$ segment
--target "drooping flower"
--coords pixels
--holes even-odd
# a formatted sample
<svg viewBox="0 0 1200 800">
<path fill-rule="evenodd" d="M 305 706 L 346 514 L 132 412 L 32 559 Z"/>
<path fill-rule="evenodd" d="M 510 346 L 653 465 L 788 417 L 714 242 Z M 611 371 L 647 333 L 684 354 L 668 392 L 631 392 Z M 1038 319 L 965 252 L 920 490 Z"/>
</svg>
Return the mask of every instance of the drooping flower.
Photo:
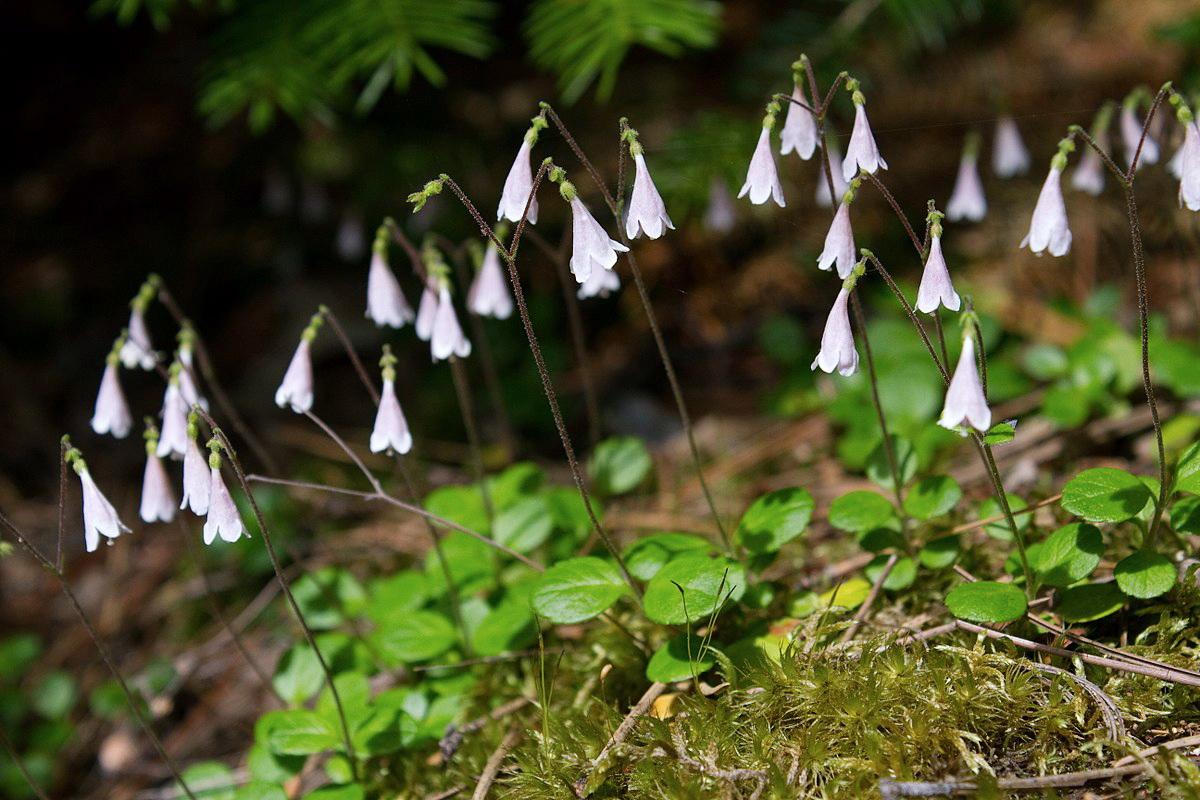
<svg viewBox="0 0 1200 800">
<path fill-rule="evenodd" d="M 939 232 L 931 234 L 930 250 L 924 268 L 918 291 L 916 308 L 925 313 L 933 313 L 941 305 L 951 311 L 958 311 L 961 305 L 961 300 L 953 286 L 942 250 L 940 232 L 940 224 L 934 223 Z"/>
<path fill-rule="evenodd" d="M 127 436 L 132 426 L 132 417 L 119 379 L 119 360 L 115 354 L 109 354 L 97 396 L 91 426 L 97 434 L 110 434 L 119 439 Z"/>
<path fill-rule="evenodd" d="M 414 319 L 413 311 L 404 296 L 398 281 L 387 262 L 386 255 L 386 243 L 377 236 L 370 263 L 368 276 L 366 316 L 380 327 L 386 326 L 398 329 Z"/>
<path fill-rule="evenodd" d="M 494 243 L 488 243 L 479 269 L 476 274 L 467 294 L 467 306 L 470 311 L 481 316 L 491 316 L 497 319 L 507 319 L 513 311 L 513 300 L 509 290 L 498 250 Z"/>
<path fill-rule="evenodd" d="M 189 409 L 182 396 L 179 380 L 180 367 L 177 363 L 172 365 L 172 377 L 165 392 L 162 410 L 163 423 L 161 436 L 158 440 L 156 454 L 160 457 L 168 456 L 179 459 L 186 455 L 187 445 L 187 423 Z"/>
<path fill-rule="evenodd" d="M 738 198 L 749 196 L 751 203 L 758 205 L 766 203 L 771 198 L 780 208 L 786 205 L 770 144 L 770 127 L 763 125 L 753 156 L 749 165 L 745 182 L 738 194 Z"/>
<path fill-rule="evenodd" d="M 111 540 L 118 538 L 122 533 L 127 533 L 131 530 L 121 522 L 114 508 L 96 485 L 80 452 L 69 445 L 69 440 L 63 439 L 68 448 L 65 457 L 68 463 L 80 478 L 82 494 L 83 521 L 86 551 L 93 552 L 98 548 L 101 537 Z"/>
<path fill-rule="evenodd" d="M 848 187 L 848 183 L 842 178 L 842 157 L 835 138 L 830 132 L 827 136 L 825 146 L 828 153 L 830 172 L 826 174 L 823 163 L 819 163 L 815 200 L 818 206 L 825 208 L 833 207 L 833 197 L 842 197 Z M 831 177 L 835 195 L 831 195 L 829 187 Z"/>
<path fill-rule="evenodd" d="M 817 125 L 811 112 L 794 102 L 789 102 L 784 125 L 780 133 L 780 155 L 786 155 L 794 151 L 802 160 L 809 160 L 815 151 L 817 140 Z M 791 97 L 794 101 L 807 102 L 800 83 L 795 83 Z"/>
<path fill-rule="evenodd" d="M 1077 166 L 1072 174 L 1071 181 L 1073 188 L 1094 196 L 1098 196 L 1102 193 L 1105 181 L 1104 172 L 1105 168 L 1098 153 L 1087 146 L 1084 151 Z"/>
<path fill-rule="evenodd" d="M 973 222 L 983 220 L 987 211 L 987 203 L 978 167 L 978 138 L 974 136 L 969 138 L 962 154 L 955 183 L 946 208 L 946 217 L 952 221 L 968 220 Z"/>
<path fill-rule="evenodd" d="M 156 362 L 144 316 L 143 310 L 136 299 L 129 318 L 126 338 L 120 352 L 120 358 L 122 363 L 127 369 L 140 368 L 144 370 L 150 370 L 154 368 Z"/>
<path fill-rule="evenodd" d="M 1061 175 L 1062 167 L 1056 163 L 1051 166 L 1039 195 L 1032 217 L 1029 231 L 1021 243 L 1021 247 L 1027 247 L 1037 255 L 1047 250 L 1054 256 L 1062 256 L 1069 252 L 1072 236 L 1068 223 L 1065 205 L 1061 189 Z M 1065 163 L 1065 154 L 1060 160 Z M 1059 156 L 1055 156 L 1055 161 L 1059 161 Z"/>
<path fill-rule="evenodd" d="M 1185 124 L 1185 138 L 1181 150 L 1180 168 L 1181 172 L 1179 198 L 1182 205 L 1193 211 L 1200 211 L 1200 129 L 1194 119 L 1189 119 Z"/>
<path fill-rule="evenodd" d="M 605 230 L 576 195 L 572 186 L 569 192 L 572 196 L 569 201 L 572 212 L 572 254 L 570 260 L 570 268 L 578 283 L 585 283 L 594 268 L 612 269 L 616 262 L 618 253 L 629 251 L 626 246 L 610 238 Z"/>
<path fill-rule="evenodd" d="M 888 168 L 886 162 L 880 155 L 869 123 L 861 93 L 856 88 L 854 92 L 855 112 L 855 120 L 852 133 L 842 165 L 842 176 L 848 183 L 862 171 L 871 174 Z"/>
<path fill-rule="evenodd" d="M 524 138 L 505 181 L 497 212 L 497 219 L 519 222 L 524 214 L 527 201 L 529 202 L 528 224 L 537 224 L 538 206 L 536 196 L 530 200 L 533 181 L 531 163 L 531 149 L 536 140 L 536 132 L 532 129 Z"/>
<path fill-rule="evenodd" d="M 1143 126 L 1138 118 L 1135 107 L 1135 103 L 1127 101 L 1122 107 L 1119 118 L 1119 127 L 1125 151 L 1126 164 L 1131 165 L 1141 142 L 1141 149 L 1139 157 L 1139 164 L 1153 164 L 1157 162 L 1159 157 L 1159 146 L 1148 130 L 1143 141 L 1142 134 Z"/>
<path fill-rule="evenodd" d="M 736 213 L 732 197 L 729 189 L 723 180 L 714 176 L 710 184 L 709 202 L 703 218 L 703 224 L 709 230 L 716 233 L 726 233 L 732 230 L 736 221 Z"/>
<path fill-rule="evenodd" d="M 189 409 L 198 404 L 201 408 L 208 409 L 208 402 L 199 391 L 196 382 L 196 374 L 193 357 L 195 332 L 186 321 L 177 335 L 178 347 L 176 353 L 176 359 L 181 365 L 179 376 L 180 392 L 186 405 Z"/>
<path fill-rule="evenodd" d="M 344 260 L 352 263 L 358 261 L 365 249 L 366 240 L 362 217 L 353 211 L 349 211 L 344 215 L 339 225 L 335 242 L 335 246 L 339 256 Z"/>
<path fill-rule="evenodd" d="M 975 341 L 969 332 L 964 336 L 960 357 L 947 391 L 944 408 L 938 425 L 950 429 L 956 429 L 965 424 L 983 433 L 991 427 L 991 414 L 982 386 L 975 357 Z"/>
<path fill-rule="evenodd" d="M 211 487 L 211 478 L 208 465 L 196 439 L 198 431 L 196 419 L 190 416 L 188 426 L 188 439 L 183 468 L 183 488 L 180 509 L 189 508 L 195 515 L 202 516 L 208 513 Z"/>
<path fill-rule="evenodd" d="M 814 370 L 818 368 L 827 373 L 832 373 L 835 369 L 843 376 L 851 376 L 857 371 L 858 356 L 849 319 L 848 308 L 849 293 L 851 289 L 843 285 L 836 298 L 827 319 L 821 342 L 821 349 L 809 368 Z"/>
<path fill-rule="evenodd" d="M 1172 157 L 1168 161 L 1166 166 L 1169 173 L 1178 180 L 1182 180 L 1183 174 L 1182 164 L 1187 138 L 1186 125 L 1184 139 L 1180 143 Z"/>
<path fill-rule="evenodd" d="M 447 287 L 443 285 L 439 293 L 437 309 L 434 320 L 432 333 L 430 341 L 432 358 L 436 361 L 448 359 L 452 355 L 462 359 L 469 356 L 472 349 L 471 343 L 463 334 Z"/>
<path fill-rule="evenodd" d="M 1023 142 L 1018 128 L 1014 120 L 1006 115 L 998 118 L 995 133 L 992 160 L 993 171 L 998 177 L 1009 178 L 1027 172 L 1031 162 L 1030 156 Z"/>
<path fill-rule="evenodd" d="M 818 259 L 818 269 L 828 270 L 836 264 L 837 274 L 843 279 L 847 278 L 857 261 L 857 254 L 849 212 L 849 202 L 843 199 L 834 217 L 826 237 L 823 250 Z"/>
<path fill-rule="evenodd" d="M 203 528 L 203 540 L 206 545 L 211 545 L 218 537 L 228 543 L 234 543 L 247 534 L 239 512 L 221 474 L 221 460 L 214 450 L 209 459 L 210 479 L 209 506 Z"/>
<path fill-rule="evenodd" d="M 311 343 L 323 321 L 322 315 L 318 312 L 311 319 L 304 332 L 275 395 L 275 402 L 280 408 L 289 407 L 296 413 L 302 413 L 311 409 L 314 397 L 313 371 L 311 357 Z"/>
<path fill-rule="evenodd" d="M 415 324 L 415 332 L 419 339 L 426 342 L 431 338 L 438 304 L 437 294 L 430 286 L 426 285 L 423 290 L 419 304 Z"/>
<path fill-rule="evenodd" d="M 588 279 L 579 286 L 577 293 L 578 299 L 586 299 L 598 296 L 602 298 L 608 297 L 611 293 L 619 290 L 621 285 L 619 277 L 615 269 L 611 270 L 593 270 Z"/>
<path fill-rule="evenodd" d="M 383 388 L 370 440 L 370 448 L 372 452 L 379 453 L 390 449 L 402 455 L 410 451 L 413 440 L 406 419 L 395 393 L 394 384 L 396 359 L 388 345 L 384 345 L 384 354 L 380 361 L 383 373 Z"/>
<path fill-rule="evenodd" d="M 635 140 L 630 142 L 630 149 L 635 165 L 635 176 L 625 223 L 626 236 L 630 239 L 636 238 L 639 231 L 651 239 L 657 239 L 668 229 L 674 230 L 674 226 L 668 215 L 663 201 L 651 177 L 646 164 L 640 143 Z"/>
<path fill-rule="evenodd" d="M 139 512 L 142 520 L 147 523 L 152 523 L 157 521 L 170 522 L 176 513 L 175 500 L 167 472 L 160 458 L 156 453 L 157 444 L 155 440 L 156 432 L 152 427 L 147 432 L 146 450 L 147 456 L 143 479 L 142 492 Z"/>
</svg>

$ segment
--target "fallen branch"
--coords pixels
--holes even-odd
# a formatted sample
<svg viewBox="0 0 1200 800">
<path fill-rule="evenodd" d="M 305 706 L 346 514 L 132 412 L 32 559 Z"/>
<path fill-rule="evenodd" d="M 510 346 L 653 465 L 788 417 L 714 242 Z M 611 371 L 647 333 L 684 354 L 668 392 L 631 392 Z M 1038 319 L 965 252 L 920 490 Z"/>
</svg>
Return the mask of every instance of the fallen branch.
<svg viewBox="0 0 1200 800">
<path fill-rule="evenodd" d="M 654 682 L 645 692 L 621 723 L 597 756 L 592 761 L 592 765 L 588 772 L 576 780 L 574 790 L 577 797 L 583 798 L 589 795 L 588 785 L 596 768 L 605 762 L 610 752 L 624 741 L 634 728 L 639 718 L 645 715 L 655 700 L 664 692 L 667 687 L 666 683 Z"/>
<path fill-rule="evenodd" d="M 489 757 L 472 795 L 472 800 L 485 800 L 488 793 L 497 776 L 504 759 L 522 736 L 522 732 L 519 726 L 512 726 L 501 742 Z"/>
</svg>

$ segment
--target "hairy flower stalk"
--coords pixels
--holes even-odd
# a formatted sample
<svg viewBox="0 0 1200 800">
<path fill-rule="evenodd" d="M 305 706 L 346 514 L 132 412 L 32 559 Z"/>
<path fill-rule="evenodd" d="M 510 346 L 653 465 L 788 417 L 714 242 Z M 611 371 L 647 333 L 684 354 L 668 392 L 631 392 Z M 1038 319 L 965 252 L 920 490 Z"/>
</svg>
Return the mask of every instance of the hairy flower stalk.
<svg viewBox="0 0 1200 800">
<path fill-rule="evenodd" d="M 1009 115 L 1003 115 L 997 121 L 993 143 L 992 164 L 993 171 L 998 177 L 1009 178 L 1026 173 L 1031 165 L 1030 155 L 1024 144 L 1015 121 Z"/>
<path fill-rule="evenodd" d="M 933 314 L 941 305 L 951 311 L 958 311 L 961 305 L 961 300 L 952 283 L 942 250 L 941 242 L 942 230 L 941 220 L 943 215 L 935 210 L 931 210 L 928 217 L 930 236 L 929 254 L 927 258 L 918 291 L 916 306 L 921 312 Z"/>
<path fill-rule="evenodd" d="M 665 205 L 650 175 L 644 156 L 644 150 L 634 129 L 625 127 L 623 136 L 635 165 L 635 178 L 627 210 L 627 216 L 625 225 L 626 237 L 631 240 L 637 238 L 639 232 L 651 239 L 657 239 L 669 229 L 674 230 L 674 226 L 666 210 Z"/>
<path fill-rule="evenodd" d="M 313 370 L 311 356 L 311 343 L 324 322 L 321 313 L 316 313 L 310 319 L 309 323 L 302 333 L 301 339 L 275 395 L 275 404 L 281 408 L 289 408 L 296 413 L 302 413 L 312 408 L 314 393 Z"/>
<path fill-rule="evenodd" d="M 473 313 L 480 316 L 488 316 L 502 320 L 510 317 L 514 308 L 511 295 L 508 290 L 499 253 L 494 243 L 488 242 L 482 260 L 468 291 L 467 298 L 467 307 Z"/>
<path fill-rule="evenodd" d="M 211 545 L 218 537 L 228 543 L 235 543 L 247 534 L 239 512 L 221 473 L 222 460 L 220 453 L 222 445 L 215 435 L 208 443 L 210 453 L 208 460 L 210 480 L 209 505 L 203 531 L 203 540 L 206 545 Z"/>
<path fill-rule="evenodd" d="M 779 103 L 774 100 L 768 103 L 756 147 L 748 168 L 745 182 L 738 194 L 739 198 L 748 196 L 752 204 L 761 205 L 772 199 L 780 207 L 787 206 L 784 197 L 771 147 L 770 136 L 776 122 L 777 115 L 781 109 Z"/>
<path fill-rule="evenodd" d="M 1097 197 L 1102 193 L 1105 182 L 1105 167 L 1099 152 L 1089 146 L 1083 153 L 1077 166 L 1072 174 L 1071 183 L 1074 188 Z M 1110 102 L 1104 104 L 1094 119 L 1091 131 L 1092 140 L 1100 150 L 1107 150 L 1109 143 L 1108 130 L 1115 106 Z"/>
<path fill-rule="evenodd" d="M 82 453 L 71 445 L 69 439 L 64 437 L 65 450 L 64 457 L 66 464 L 72 468 L 80 480 L 82 493 L 82 504 L 85 545 L 87 552 L 95 552 L 102 537 L 110 542 L 124 533 L 130 532 L 129 528 L 121 522 L 114 508 L 94 482 Z"/>
<path fill-rule="evenodd" d="M 1060 141 L 1058 151 L 1051 161 L 1051 166 L 1039 195 L 1032 217 L 1029 231 L 1022 241 L 1020 247 L 1027 247 L 1034 253 L 1039 255 L 1047 251 L 1054 256 L 1062 256 L 1069 252 L 1072 238 L 1061 188 L 1061 175 L 1067 164 L 1067 154 L 1075 149 L 1074 140 L 1068 137 Z"/>
<path fill-rule="evenodd" d="M 194 410 L 189 413 L 187 425 L 187 449 L 184 457 L 183 472 L 183 488 L 180 509 L 188 508 L 197 516 L 204 516 L 208 513 L 212 481 L 207 461 L 198 443 L 198 426 L 199 418 Z"/>
<path fill-rule="evenodd" d="M 987 203 L 978 167 L 978 155 L 980 144 L 980 135 L 972 131 L 966 137 L 954 186 L 946 208 L 946 217 L 952 221 L 980 221 L 985 217 L 987 210 Z"/>
<path fill-rule="evenodd" d="M 366 316 L 379 327 L 390 327 L 398 329 L 414 320 L 414 312 L 404 296 L 399 283 L 387 261 L 388 227 L 382 223 L 377 231 L 373 245 L 368 275 Z"/>
<path fill-rule="evenodd" d="M 817 125 L 812 113 L 800 104 L 808 104 L 802 86 L 802 74 L 794 74 L 794 86 L 791 97 L 794 102 L 789 103 L 783 127 L 780 133 L 780 154 L 785 155 L 794 152 L 803 160 L 809 160 L 814 153 L 817 145 Z"/>
<path fill-rule="evenodd" d="M 859 185 L 858 178 L 852 181 L 844 194 L 827 233 L 823 249 L 818 258 L 818 268 L 827 271 L 836 266 L 838 277 L 847 280 L 858 261 L 857 252 L 850 217 L 850 206 L 854 201 Z"/>
<path fill-rule="evenodd" d="M 859 263 L 844 280 L 828 316 L 822 337 L 820 350 L 810 366 L 812 370 L 820 369 L 824 372 L 831 373 L 835 370 L 843 376 L 848 377 L 854 374 L 857 370 L 859 359 L 849 318 L 848 307 L 849 297 L 864 269 Z"/>
<path fill-rule="evenodd" d="M 126 334 L 124 332 L 117 339 L 106 359 L 106 364 L 97 396 L 91 423 L 92 429 L 99 435 L 109 434 L 119 439 L 128 435 L 132 426 L 132 417 L 120 381 L 119 373 L 120 365 L 120 353 L 124 347 Z"/>
<path fill-rule="evenodd" d="M 856 79 L 850 78 L 845 81 L 846 90 L 851 93 L 855 109 L 855 120 L 852 133 L 842 165 L 842 176 L 849 183 L 861 172 L 872 174 L 888 168 L 886 161 L 881 157 L 869 123 L 865 107 L 865 98 Z"/>
<path fill-rule="evenodd" d="M 153 349 L 144 317 L 145 312 L 157 291 L 156 281 L 150 279 L 143 283 L 137 295 L 130 303 L 131 309 L 125 340 L 120 351 L 121 362 L 127 369 L 140 368 L 148 371 L 153 369 L 157 361 Z"/>
<path fill-rule="evenodd" d="M 537 143 L 539 132 L 547 126 L 544 115 L 540 114 L 531 119 L 531 126 L 527 131 L 505 181 L 497 213 L 497 220 L 507 220 L 516 223 L 524 219 L 530 224 L 537 224 L 538 208 L 536 197 L 531 198 L 533 181 L 531 165 L 531 154 L 533 145 Z M 529 203 L 528 215 L 525 214 L 527 200 Z"/>
<path fill-rule="evenodd" d="M 1159 145 L 1147 130 L 1143 136 L 1144 124 L 1137 117 L 1137 105 L 1145 94 L 1145 89 L 1138 89 L 1128 95 L 1122 105 L 1119 117 L 1119 128 L 1125 152 L 1126 164 L 1132 168 L 1136 156 L 1139 164 L 1155 164 L 1159 158 Z"/>
<path fill-rule="evenodd" d="M 386 344 L 383 347 L 383 354 L 379 362 L 382 373 L 383 386 L 372 433 L 370 439 L 370 450 L 377 453 L 391 450 L 400 454 L 406 454 L 411 450 L 413 439 L 406 419 L 395 393 L 394 385 L 396 357 L 392 354 L 390 346 Z"/>
<path fill-rule="evenodd" d="M 145 435 L 146 463 L 143 477 L 141 501 L 139 510 L 141 519 L 147 523 L 172 521 L 176 512 L 175 499 L 167 472 L 158 454 L 158 432 L 151 420 L 147 420 Z"/>
</svg>

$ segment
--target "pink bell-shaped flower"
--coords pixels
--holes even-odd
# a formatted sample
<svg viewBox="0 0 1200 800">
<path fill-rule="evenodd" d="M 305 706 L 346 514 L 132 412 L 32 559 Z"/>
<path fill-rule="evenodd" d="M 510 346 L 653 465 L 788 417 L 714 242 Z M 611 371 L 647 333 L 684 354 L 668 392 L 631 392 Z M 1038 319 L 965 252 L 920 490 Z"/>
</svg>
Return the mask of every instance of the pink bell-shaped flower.
<svg viewBox="0 0 1200 800">
<path fill-rule="evenodd" d="M 835 369 L 843 376 L 851 376 L 857 371 L 858 356 L 849 319 L 848 310 L 849 288 L 843 286 L 839 291 L 827 319 L 821 342 L 821 348 L 810 368 L 814 370 L 818 368 L 827 373 L 832 373 Z"/>
</svg>

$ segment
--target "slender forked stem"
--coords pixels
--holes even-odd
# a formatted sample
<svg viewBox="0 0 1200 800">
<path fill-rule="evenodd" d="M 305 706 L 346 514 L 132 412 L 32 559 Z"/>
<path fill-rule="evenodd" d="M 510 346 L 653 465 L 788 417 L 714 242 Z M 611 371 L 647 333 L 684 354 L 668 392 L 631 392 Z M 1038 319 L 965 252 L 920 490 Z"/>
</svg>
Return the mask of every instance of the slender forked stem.
<svg viewBox="0 0 1200 800">
<path fill-rule="evenodd" d="M 229 458 L 229 462 L 254 514 L 268 555 L 281 590 L 322 670 L 338 715 L 343 743 L 355 780 L 359 773 L 356 751 L 354 747 L 343 703 L 331 669 L 323 653 L 319 650 L 313 633 L 291 590 L 272 540 L 265 518 L 252 491 L 241 463 L 228 437 L 206 410 L 196 404 L 194 409 L 205 421 Z"/>
<path fill-rule="evenodd" d="M 707 481 L 703 463 L 695 437 L 691 419 L 676 372 L 635 256 L 630 248 L 624 253 L 642 306 L 647 318 L 663 369 L 666 375 L 691 454 L 701 489 L 727 551 L 732 551 L 733 545 L 726 527 L 717 508 Z M 621 203 L 612 196 L 602 177 L 552 107 L 545 103 L 541 106 L 600 191 L 615 220 L 619 239 L 628 249 L 630 243 L 625 233 L 621 218 Z M 627 125 L 622 121 L 621 140 Z"/>
<path fill-rule="evenodd" d="M 176 763 L 166 751 L 160 739 L 153 729 L 143 710 L 144 701 L 135 695 L 116 665 L 109 652 L 61 570 L 26 538 L 4 512 L 0 510 L 0 520 L 16 540 L 39 564 L 54 576 L 77 617 L 83 626 L 105 665 L 121 689 L 134 716 L 173 777 L 190 800 L 198 799 L 184 779 Z"/>
</svg>

